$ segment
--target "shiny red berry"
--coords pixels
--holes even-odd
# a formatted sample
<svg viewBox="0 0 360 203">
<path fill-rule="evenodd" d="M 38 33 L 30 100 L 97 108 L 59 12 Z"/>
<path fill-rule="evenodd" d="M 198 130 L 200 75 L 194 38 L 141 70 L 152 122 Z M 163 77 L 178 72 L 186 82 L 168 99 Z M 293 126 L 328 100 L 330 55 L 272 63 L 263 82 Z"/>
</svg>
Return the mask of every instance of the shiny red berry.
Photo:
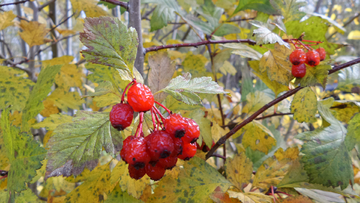
<svg viewBox="0 0 360 203">
<path fill-rule="evenodd" d="M 185 118 L 178 114 L 170 114 L 164 121 L 165 130 L 171 135 L 177 138 L 180 138 L 184 136 L 188 127 L 188 122 Z"/>
<path fill-rule="evenodd" d="M 120 131 L 120 130 L 124 130 L 126 128 L 131 125 L 133 118 L 134 111 L 130 105 L 126 103 L 118 103 L 112 107 L 112 109 L 110 113 L 110 121 L 112 126 Z"/>
<path fill-rule="evenodd" d="M 151 179 L 157 181 L 155 180 L 159 180 L 164 176 L 165 172 L 165 168 L 164 168 L 159 164 L 158 163 L 152 164 L 150 163 L 146 165 L 145 169 L 146 173 Z"/>
<path fill-rule="evenodd" d="M 311 50 L 307 52 L 306 55 L 306 63 L 311 66 L 317 66 L 320 62 L 320 57 L 319 53 L 315 50 Z"/>
<path fill-rule="evenodd" d="M 178 158 L 177 156 L 170 156 L 164 159 L 160 159 L 157 164 L 158 164 L 164 168 L 167 169 L 171 169 L 176 165 Z"/>
<path fill-rule="evenodd" d="M 182 139 L 173 137 L 174 145 L 174 150 L 172 156 L 176 156 L 182 154 L 183 145 L 183 141 Z"/>
<path fill-rule="evenodd" d="M 293 51 L 290 55 L 289 59 L 292 64 L 295 65 L 301 64 L 305 63 L 306 59 L 306 53 L 301 49 L 297 49 Z"/>
<path fill-rule="evenodd" d="M 186 118 L 186 119 L 188 122 L 188 129 L 187 129 L 185 134 L 181 139 L 185 142 L 193 143 L 199 138 L 200 134 L 200 130 L 198 124 L 193 120 L 189 118 Z"/>
<path fill-rule="evenodd" d="M 144 176 L 146 172 L 145 171 L 145 167 L 143 168 L 136 169 L 134 166 L 130 165 L 128 167 L 130 177 L 137 180 L 143 177 Z"/>
<path fill-rule="evenodd" d="M 128 137 L 123 141 L 123 145 L 121 151 L 120 150 L 120 155 L 123 161 L 124 160 L 126 162 L 125 158 L 127 153 L 128 153 L 129 149 L 130 149 L 129 144 L 131 141 L 132 140 L 136 137 L 134 136 L 130 136 Z"/>
<path fill-rule="evenodd" d="M 326 56 L 326 52 L 324 48 L 320 47 L 317 49 L 316 50 L 319 54 L 320 58 L 320 62 L 321 61 L 325 60 Z"/>
<path fill-rule="evenodd" d="M 140 83 L 135 83 L 134 85 L 129 88 L 127 96 L 128 100 L 128 103 L 131 105 L 135 112 L 144 112 L 149 110 L 153 107 L 154 103 L 154 99 L 153 95 L 151 91 L 147 86 Z"/>
<path fill-rule="evenodd" d="M 184 143 L 183 146 L 183 150 L 182 154 L 177 157 L 181 159 L 184 160 L 188 160 L 193 157 L 196 153 L 197 148 L 195 143 Z"/>
<path fill-rule="evenodd" d="M 150 156 L 147 151 L 146 148 L 146 143 L 144 138 L 142 137 L 135 137 L 128 143 L 127 148 L 125 152 L 125 161 L 131 165 L 133 165 L 136 169 L 143 168 L 146 164 L 150 162 Z"/>
<path fill-rule="evenodd" d="M 293 65 L 292 68 L 292 74 L 294 77 L 301 78 L 305 76 L 306 74 L 306 65 L 304 64 L 301 64 L 297 65 Z"/>
<path fill-rule="evenodd" d="M 172 136 L 165 131 L 161 130 L 162 131 L 155 131 L 146 137 L 147 150 L 150 156 L 152 161 L 156 161 L 162 158 L 165 158 L 169 156 L 173 153 L 174 149 L 174 142 Z"/>
</svg>

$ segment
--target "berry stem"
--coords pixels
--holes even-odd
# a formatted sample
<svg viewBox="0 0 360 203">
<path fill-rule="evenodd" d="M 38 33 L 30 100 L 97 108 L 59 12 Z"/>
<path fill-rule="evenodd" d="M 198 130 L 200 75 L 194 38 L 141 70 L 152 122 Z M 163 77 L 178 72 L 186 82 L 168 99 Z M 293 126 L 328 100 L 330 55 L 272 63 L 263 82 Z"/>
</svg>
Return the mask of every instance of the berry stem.
<svg viewBox="0 0 360 203">
<path fill-rule="evenodd" d="M 136 137 L 140 137 L 141 133 L 143 132 L 142 127 L 143 122 L 144 112 L 140 112 L 139 115 L 140 119 L 139 117 L 139 124 L 135 133 Z"/>
<path fill-rule="evenodd" d="M 154 106 L 153 107 L 156 112 L 160 117 L 162 121 L 162 123 L 164 123 L 164 119 L 165 119 L 158 109 Z"/>
<path fill-rule="evenodd" d="M 159 126 L 160 128 L 162 124 L 158 117 L 158 116 L 155 111 L 156 110 L 153 110 L 154 112 L 155 117 L 158 124 L 157 128 L 159 131 Z"/>
<path fill-rule="evenodd" d="M 301 41 L 306 42 L 317 43 L 315 44 L 323 43 L 321 41 L 317 41 L 307 40 L 303 40 Z"/>
<path fill-rule="evenodd" d="M 313 49 L 309 46 L 308 46 L 300 41 L 297 42 L 299 43 L 305 48 L 308 50 L 310 50 L 310 48 Z"/>
<path fill-rule="evenodd" d="M 155 115 L 153 108 L 151 110 L 151 115 L 154 128 L 155 131 L 157 127 L 157 122 L 156 124 L 154 113 Z"/>
<path fill-rule="evenodd" d="M 160 103 L 156 101 L 154 101 L 154 102 L 163 108 L 170 114 L 171 114 L 171 111 L 163 105 Z"/>
<path fill-rule="evenodd" d="M 134 77 L 133 81 L 130 82 L 125 88 L 122 95 L 121 99 L 121 103 L 123 103 L 124 102 L 125 94 L 127 90 L 132 84 L 136 83 L 136 79 Z"/>
<path fill-rule="evenodd" d="M 298 48 L 297 46 L 296 43 L 293 42 L 293 40 L 290 40 L 293 45 L 294 45 L 297 50 Z"/>
<path fill-rule="evenodd" d="M 292 196 L 292 195 L 281 191 L 277 191 L 274 193 L 279 193 L 284 194 L 288 196 Z"/>
</svg>

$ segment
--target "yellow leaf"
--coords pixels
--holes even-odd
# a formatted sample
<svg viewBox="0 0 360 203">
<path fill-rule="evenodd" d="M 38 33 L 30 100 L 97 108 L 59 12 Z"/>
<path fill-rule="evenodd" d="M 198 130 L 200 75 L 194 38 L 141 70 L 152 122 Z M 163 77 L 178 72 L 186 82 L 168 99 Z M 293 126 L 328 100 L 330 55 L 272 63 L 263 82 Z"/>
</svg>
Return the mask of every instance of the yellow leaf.
<svg viewBox="0 0 360 203">
<path fill-rule="evenodd" d="M 169 44 L 182 44 L 183 42 L 179 40 L 174 39 L 170 39 L 166 41 L 167 46 Z"/>
<path fill-rule="evenodd" d="M 288 58 L 294 49 L 292 45 L 290 50 L 284 46 L 280 45 L 276 42 L 274 49 L 272 49 L 266 52 L 260 60 L 260 64 L 259 65 L 261 73 L 266 71 L 270 80 L 274 80 L 284 85 L 288 85 L 289 82 L 294 78 L 291 72 L 292 68 L 292 65 Z"/>
<path fill-rule="evenodd" d="M 57 126 L 62 124 L 72 122 L 72 118 L 74 118 L 70 116 L 65 114 L 51 114 L 50 116 L 46 118 L 41 122 L 33 125 L 32 128 L 38 129 L 39 128 L 46 128 L 46 129 L 51 131 L 56 129 Z"/>
<path fill-rule="evenodd" d="M 241 154 L 236 154 L 233 159 L 229 158 L 227 158 L 225 166 L 227 178 L 229 181 L 237 187 L 237 189 L 241 190 L 247 186 L 250 182 L 253 170 L 253 165 L 249 158 L 246 157 L 245 153 L 239 153 Z"/>
<path fill-rule="evenodd" d="M 54 58 L 50 60 L 46 60 L 42 61 L 44 67 L 55 65 L 62 65 L 60 72 L 56 75 L 55 79 L 55 83 L 60 87 L 63 89 L 67 90 L 71 87 L 81 87 L 82 83 L 81 79 L 83 75 L 82 70 L 79 66 L 78 68 L 75 64 L 70 64 L 72 60 L 73 61 L 74 57 L 72 56 L 64 56 L 60 57 Z"/>
<path fill-rule="evenodd" d="M 45 117 L 49 117 L 52 114 L 57 114 L 59 112 L 58 108 L 54 105 L 54 101 L 50 100 L 44 100 L 43 102 L 44 108 L 40 113 L 41 115 Z"/>
<path fill-rule="evenodd" d="M 76 31 L 72 30 L 64 29 L 56 28 L 56 30 L 64 37 L 68 37 L 66 36 L 72 35 L 76 33 Z"/>
<path fill-rule="evenodd" d="M 93 0 L 71 0 L 72 8 L 73 8 L 73 12 L 78 12 L 78 13 L 83 10 L 86 14 L 87 17 L 95 17 L 106 16 L 109 14 L 99 6 L 97 5 L 97 1 Z"/>
<path fill-rule="evenodd" d="M 102 166 L 99 166 L 94 169 L 86 179 L 84 183 L 79 186 L 71 192 L 66 196 L 65 202 L 94 202 L 94 200 L 104 199 L 105 196 L 110 193 L 111 189 L 110 179 L 111 173 L 109 164 L 112 162 L 109 162 L 109 163 Z"/>
<path fill-rule="evenodd" d="M 48 31 L 48 29 L 46 29 L 46 25 L 44 24 L 39 23 L 35 21 L 32 21 L 28 22 L 24 20 L 21 20 L 20 25 L 19 25 L 22 30 L 22 32 L 19 32 L 20 37 L 31 47 L 36 45 L 40 45 L 45 43 L 44 39 Z"/>
<path fill-rule="evenodd" d="M 303 196 L 298 196 L 294 197 L 289 197 L 281 201 L 280 203 L 313 203 L 313 202 L 309 197 Z"/>
<path fill-rule="evenodd" d="M 291 104 L 291 113 L 294 113 L 294 119 L 301 123 L 302 122 L 315 122 L 316 120 L 315 115 L 317 111 L 317 105 L 313 105 L 317 103 L 317 99 L 315 93 L 308 87 L 306 87 L 295 94 L 294 98 Z"/>
<path fill-rule="evenodd" d="M 272 197 L 261 193 L 249 192 L 245 193 L 237 192 L 229 190 L 228 193 L 230 198 L 236 198 L 240 200 L 241 202 L 246 203 L 271 203 L 273 202 L 273 198 Z"/>
<path fill-rule="evenodd" d="M 228 73 L 232 75 L 234 75 L 238 72 L 237 71 L 233 65 L 228 61 L 225 61 L 223 65 L 221 66 L 219 70 L 221 70 L 219 71 L 225 75 Z"/>
<path fill-rule="evenodd" d="M 46 146 L 47 143 L 51 137 L 53 132 L 54 131 L 50 130 L 45 134 L 43 141 L 44 146 Z M 46 149 L 48 149 L 47 147 Z"/>
<path fill-rule="evenodd" d="M 73 109 L 79 109 L 79 106 L 83 103 L 83 99 L 79 96 L 78 92 L 68 92 L 62 89 L 58 88 L 57 87 L 47 99 L 48 100 L 52 100 L 56 106 L 65 111 L 69 110 L 68 109 L 68 108 Z"/>
<path fill-rule="evenodd" d="M 360 31 L 358 30 L 355 30 L 351 31 L 348 35 L 348 39 L 353 40 L 360 40 Z"/>
<path fill-rule="evenodd" d="M 212 140 L 213 138 L 214 142 L 216 142 L 223 136 L 229 132 L 228 128 L 223 129 L 220 125 L 214 122 L 213 123 L 213 124 L 211 128 Z"/>
<path fill-rule="evenodd" d="M 13 112 L 14 113 L 10 114 L 9 119 L 10 120 L 12 125 L 16 126 L 20 126 L 22 121 L 22 112 L 17 111 L 13 111 Z"/>
<path fill-rule="evenodd" d="M 270 102 L 272 99 L 263 92 L 257 91 L 253 93 L 249 93 L 246 97 L 247 104 L 245 106 L 242 111 L 244 113 L 250 114 L 255 112 L 261 108 L 266 104 Z"/>
<path fill-rule="evenodd" d="M 204 74 L 206 71 L 205 66 L 208 61 L 206 57 L 200 54 L 196 55 L 192 54 L 192 52 L 189 52 L 184 60 L 182 64 L 185 72 L 190 72 L 193 78 L 194 77 L 199 77 L 204 76 Z"/>
<path fill-rule="evenodd" d="M 96 104 L 97 107 L 102 107 L 111 106 L 116 104 L 120 102 L 120 97 L 112 93 L 109 93 L 104 95 L 98 96 L 96 96 L 93 100 Z"/>
<path fill-rule="evenodd" d="M 254 121 L 244 126 L 244 130 L 245 132 L 243 136 L 242 143 L 246 149 L 249 145 L 250 146 L 252 150 L 258 150 L 267 154 L 272 147 L 276 145 L 276 141 L 270 130 L 269 130 L 259 122 L 258 121 Z"/>
<path fill-rule="evenodd" d="M 289 158 L 283 158 L 280 160 L 277 159 L 275 155 L 271 157 L 267 158 L 258 169 L 254 178 L 253 182 L 253 186 L 263 190 L 266 191 L 271 187 L 269 186 L 275 186 L 279 184 L 289 171 L 289 167 L 291 166 L 292 162 L 293 161 Z M 282 152 L 282 157 L 291 156 L 292 156 L 293 150 L 289 150 L 292 152 L 285 152 L 285 155 L 284 153 L 280 147 L 281 150 L 276 151 L 278 158 Z M 286 153 L 288 153 L 291 155 L 286 155 Z"/>
<path fill-rule="evenodd" d="M 284 152 L 282 148 L 279 148 L 274 154 L 275 158 L 276 157 L 280 162 L 281 160 L 286 158 L 287 159 L 296 160 L 299 156 L 299 149 L 296 147 L 292 147 L 294 148 L 289 148 Z"/>
<path fill-rule="evenodd" d="M 10 26 L 14 25 L 13 21 L 16 16 L 13 12 L 14 11 L 6 11 L 8 12 L 4 12 L 0 13 L 0 31 Z"/>
<path fill-rule="evenodd" d="M 240 203 L 240 201 L 238 199 L 232 198 L 229 197 L 229 194 L 216 189 L 215 192 L 210 195 L 210 198 L 216 203 Z"/>
<path fill-rule="evenodd" d="M 360 108 L 356 102 L 340 100 L 341 101 L 335 101 L 331 107 L 330 110 L 331 112 L 335 117 L 337 119 L 340 121 L 347 123 L 350 121 L 354 114 L 359 112 L 360 110 Z"/>
</svg>

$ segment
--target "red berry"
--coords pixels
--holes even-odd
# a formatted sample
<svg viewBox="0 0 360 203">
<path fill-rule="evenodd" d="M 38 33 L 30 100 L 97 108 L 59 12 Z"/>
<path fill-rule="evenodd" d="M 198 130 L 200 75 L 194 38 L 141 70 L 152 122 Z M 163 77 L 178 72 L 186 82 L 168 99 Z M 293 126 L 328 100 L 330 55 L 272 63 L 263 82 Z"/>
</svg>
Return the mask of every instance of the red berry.
<svg viewBox="0 0 360 203">
<path fill-rule="evenodd" d="M 153 106 L 154 102 L 154 98 L 152 93 L 151 91 L 147 86 L 140 83 L 135 83 L 134 85 L 129 88 L 127 96 L 128 98 L 128 102 L 136 112 L 144 112 L 150 110 Z"/>
<path fill-rule="evenodd" d="M 165 131 L 161 130 L 163 131 L 155 131 L 146 137 L 147 149 L 152 161 L 157 161 L 161 158 L 165 158 L 169 156 L 173 153 L 174 149 L 174 142 L 170 134 L 169 134 Z"/>
<path fill-rule="evenodd" d="M 134 137 L 129 143 L 125 152 L 125 161 L 131 165 L 133 165 L 136 169 L 143 168 L 146 164 L 150 162 L 150 156 L 147 151 L 146 148 L 146 143 L 144 138 L 142 137 Z"/>
<path fill-rule="evenodd" d="M 317 49 L 315 50 L 319 53 L 320 59 L 320 61 L 323 61 L 326 57 L 326 52 L 324 48 L 320 47 Z"/>
<path fill-rule="evenodd" d="M 142 168 L 136 169 L 134 166 L 130 165 L 128 167 L 130 177 L 137 180 L 141 178 L 145 175 L 146 171 L 145 173 L 145 168 Z"/>
<path fill-rule="evenodd" d="M 320 62 L 320 57 L 319 53 L 315 50 L 311 50 L 307 52 L 306 55 L 306 63 L 311 66 L 317 66 Z"/>
<path fill-rule="evenodd" d="M 302 64 L 305 63 L 306 59 L 306 55 L 304 51 L 301 49 L 297 49 L 295 50 L 291 53 L 289 58 L 290 62 L 294 65 Z"/>
<path fill-rule="evenodd" d="M 178 159 L 177 156 L 170 156 L 164 159 L 160 159 L 157 164 L 158 164 L 164 168 L 167 169 L 172 169 L 176 164 Z"/>
<path fill-rule="evenodd" d="M 126 128 L 131 125 L 133 118 L 134 111 L 130 105 L 126 103 L 118 103 L 112 107 L 112 109 L 110 113 L 110 121 L 112 126 L 120 131 L 120 130 L 124 130 Z"/>
<path fill-rule="evenodd" d="M 171 135 L 177 137 L 175 138 L 180 138 L 184 136 L 188 127 L 188 123 L 186 119 L 180 115 L 178 114 L 172 114 L 165 118 L 164 122 L 165 130 Z"/>
<path fill-rule="evenodd" d="M 164 168 L 160 165 L 158 163 L 152 164 L 150 163 L 146 165 L 145 169 L 146 173 L 151 179 L 156 181 L 157 180 L 161 179 L 165 173 L 165 168 Z"/>
<path fill-rule="evenodd" d="M 292 75 L 298 78 L 301 78 L 305 76 L 306 74 L 306 65 L 304 64 L 301 64 L 297 65 L 293 65 L 292 68 Z"/>
<path fill-rule="evenodd" d="M 199 127 L 195 121 L 189 118 L 186 118 L 186 119 L 188 122 L 188 129 L 187 129 L 185 134 L 184 137 L 180 138 L 185 142 L 193 143 L 199 138 L 200 134 L 200 130 Z"/>
<path fill-rule="evenodd" d="M 188 160 L 193 157 L 196 153 L 197 148 L 195 143 L 184 143 L 183 147 L 183 151 L 181 155 L 180 155 L 177 157 L 183 160 Z"/>
<path fill-rule="evenodd" d="M 176 156 L 182 154 L 183 146 L 183 141 L 182 139 L 173 137 L 174 145 L 174 151 L 172 155 L 172 156 Z"/>
<path fill-rule="evenodd" d="M 134 136 L 130 136 L 128 137 L 123 141 L 123 145 L 121 151 L 120 150 L 120 155 L 123 161 L 124 160 L 126 162 L 125 158 L 127 153 L 128 153 L 129 149 L 129 144 L 131 141 L 132 140 L 136 137 Z"/>
<path fill-rule="evenodd" d="M 207 144 L 203 141 L 201 146 L 196 143 L 197 147 L 197 149 L 204 151 L 202 152 L 207 152 L 211 149 L 206 145 Z M 212 147 L 216 144 L 214 143 L 216 142 L 212 141 Z"/>
</svg>

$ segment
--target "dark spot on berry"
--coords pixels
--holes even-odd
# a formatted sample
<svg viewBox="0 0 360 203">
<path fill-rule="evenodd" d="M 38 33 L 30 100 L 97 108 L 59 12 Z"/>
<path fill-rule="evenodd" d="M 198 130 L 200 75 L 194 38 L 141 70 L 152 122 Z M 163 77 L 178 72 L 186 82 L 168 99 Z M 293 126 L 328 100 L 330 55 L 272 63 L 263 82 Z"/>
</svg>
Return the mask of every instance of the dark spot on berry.
<svg viewBox="0 0 360 203">
<path fill-rule="evenodd" d="M 164 150 L 162 153 L 161 151 L 160 158 L 168 158 L 166 157 L 170 156 L 171 153 L 167 150 Z"/>
<path fill-rule="evenodd" d="M 143 162 L 138 162 L 133 165 L 136 170 L 137 170 L 141 169 L 145 167 L 145 163 Z"/>
<path fill-rule="evenodd" d="M 186 161 L 190 160 L 190 157 L 187 157 L 183 160 Z"/>
<path fill-rule="evenodd" d="M 198 139 L 199 138 L 195 138 L 189 143 L 193 143 L 197 141 Z"/>
<path fill-rule="evenodd" d="M 137 158 L 133 157 L 133 161 L 136 161 L 136 159 Z"/>
<path fill-rule="evenodd" d="M 185 130 L 176 130 L 175 135 L 176 138 L 182 138 L 185 134 Z"/>
<path fill-rule="evenodd" d="M 157 163 L 157 161 L 150 161 L 149 164 L 153 166 L 154 168 Z"/>
</svg>

